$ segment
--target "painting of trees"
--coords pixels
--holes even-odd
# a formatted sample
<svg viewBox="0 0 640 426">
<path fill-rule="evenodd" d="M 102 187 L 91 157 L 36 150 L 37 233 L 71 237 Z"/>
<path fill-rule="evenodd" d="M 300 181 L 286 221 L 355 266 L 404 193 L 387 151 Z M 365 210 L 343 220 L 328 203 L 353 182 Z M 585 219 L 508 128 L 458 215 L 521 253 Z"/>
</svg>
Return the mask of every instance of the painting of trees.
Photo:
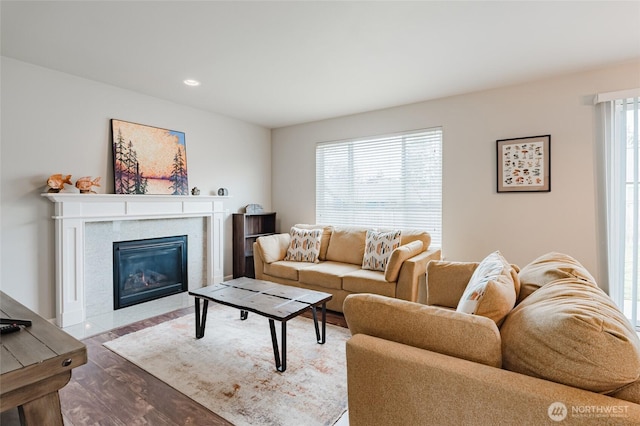
<svg viewBox="0 0 640 426">
<path fill-rule="evenodd" d="M 186 150 L 184 133 L 112 119 L 115 194 L 157 194 L 188 195 L 188 187 Z"/>
<path fill-rule="evenodd" d="M 172 172 L 170 180 L 173 184 L 169 188 L 173 190 L 172 195 L 184 195 L 188 194 L 188 189 L 187 176 L 186 165 L 183 156 L 182 151 L 179 146 L 178 149 L 174 157 L 173 162 L 173 167 Z"/>
<path fill-rule="evenodd" d="M 133 148 L 133 141 L 126 143 L 124 138 L 120 129 L 114 145 L 114 166 L 115 192 L 119 194 L 145 194 L 147 191 L 147 178 L 143 176 L 139 165 L 137 152 Z"/>
</svg>

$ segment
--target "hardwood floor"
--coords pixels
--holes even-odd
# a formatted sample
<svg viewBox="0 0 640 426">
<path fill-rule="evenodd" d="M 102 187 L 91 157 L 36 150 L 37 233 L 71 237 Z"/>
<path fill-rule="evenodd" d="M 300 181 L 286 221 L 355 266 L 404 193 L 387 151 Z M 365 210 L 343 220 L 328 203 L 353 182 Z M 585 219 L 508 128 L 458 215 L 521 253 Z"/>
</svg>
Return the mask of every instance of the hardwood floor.
<svg viewBox="0 0 640 426">
<path fill-rule="evenodd" d="M 83 340 L 87 346 L 88 354 L 88 363 L 73 370 L 71 382 L 60 391 L 60 397 L 65 425 L 70 426 L 99 425 L 212 425 L 231 425 L 227 421 L 116 354 L 105 348 L 102 343 L 132 332 L 194 312 L 192 306 L 132 324 Z M 346 321 L 341 313 L 327 312 L 327 322 L 339 326 L 346 327 Z M 311 318 L 310 312 L 302 315 Z"/>
</svg>

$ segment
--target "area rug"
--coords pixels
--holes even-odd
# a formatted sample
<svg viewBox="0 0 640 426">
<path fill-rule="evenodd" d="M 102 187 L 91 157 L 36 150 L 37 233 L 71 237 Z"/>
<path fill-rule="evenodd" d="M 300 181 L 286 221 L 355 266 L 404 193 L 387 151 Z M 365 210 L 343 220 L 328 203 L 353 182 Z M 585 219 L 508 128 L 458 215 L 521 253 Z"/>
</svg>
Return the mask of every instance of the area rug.
<svg viewBox="0 0 640 426">
<path fill-rule="evenodd" d="M 241 321 L 239 310 L 210 303 L 206 325 L 205 336 L 201 339 L 195 339 L 195 315 L 191 314 L 138 331 L 103 344 L 108 348 L 209 409 L 235 425 L 333 425 L 347 409 L 345 342 L 350 336 L 348 329 L 327 324 L 326 344 L 322 345 L 316 343 L 313 321 L 300 316 L 287 322 L 287 370 L 279 373 L 275 367 L 268 319 L 250 312 L 247 320 Z M 275 322 L 280 343 L 280 324 Z"/>
</svg>

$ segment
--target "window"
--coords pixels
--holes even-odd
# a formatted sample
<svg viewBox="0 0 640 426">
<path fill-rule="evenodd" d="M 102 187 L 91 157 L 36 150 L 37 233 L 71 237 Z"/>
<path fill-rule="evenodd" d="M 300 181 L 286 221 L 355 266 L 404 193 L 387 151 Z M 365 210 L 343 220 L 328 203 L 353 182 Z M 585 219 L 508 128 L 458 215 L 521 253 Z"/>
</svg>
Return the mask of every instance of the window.
<svg viewBox="0 0 640 426">
<path fill-rule="evenodd" d="M 607 95 L 598 95 L 599 98 L 603 98 L 605 159 L 607 206 L 607 222 L 609 287 L 611 296 L 635 326 L 640 329 L 640 288 L 639 271 L 640 267 L 639 238 L 639 199 L 640 171 L 639 122 L 639 112 L 640 96 L 611 99 L 606 99 Z"/>
<path fill-rule="evenodd" d="M 442 128 L 433 128 L 397 134 L 333 142 L 319 143 L 316 147 L 316 223 L 337 225 L 357 225 L 375 227 L 407 229 L 413 228 L 427 230 L 431 235 L 433 247 L 441 247 L 442 233 Z"/>
</svg>

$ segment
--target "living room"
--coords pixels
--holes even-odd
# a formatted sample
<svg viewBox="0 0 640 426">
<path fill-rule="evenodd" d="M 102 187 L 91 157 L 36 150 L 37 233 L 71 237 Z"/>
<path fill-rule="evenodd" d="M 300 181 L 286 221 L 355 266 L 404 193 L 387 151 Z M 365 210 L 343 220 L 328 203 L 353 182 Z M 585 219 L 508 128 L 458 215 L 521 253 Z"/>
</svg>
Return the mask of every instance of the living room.
<svg viewBox="0 0 640 426">
<path fill-rule="evenodd" d="M 236 100 L 225 91 L 218 92 L 217 111 L 205 108 L 198 90 L 214 84 L 204 72 L 199 73 L 197 60 L 183 64 L 184 76 L 164 76 L 161 70 L 127 69 L 141 84 L 133 88 L 116 72 L 110 80 L 100 74 L 83 75 L 83 54 L 99 69 L 119 60 L 118 52 L 152 52 L 157 56 L 176 54 L 180 46 L 166 52 L 152 41 L 127 44 L 121 39 L 95 47 L 88 31 L 92 28 L 105 32 L 98 39 L 108 40 L 114 20 L 100 19 L 108 3 L 85 5 L 2 1 L 2 17 L 2 155 L 1 182 L 2 253 L 1 290 L 47 319 L 56 317 L 55 240 L 52 203 L 42 197 L 51 174 L 103 177 L 98 193 L 112 193 L 114 178 L 110 126 L 112 118 L 185 132 L 190 187 L 197 186 L 203 195 L 214 195 L 221 186 L 230 190 L 224 201 L 224 236 L 232 235 L 230 214 L 253 202 L 278 213 L 278 230 L 285 233 L 295 223 L 315 223 L 315 147 L 317 143 L 441 126 L 444 131 L 442 233 L 443 257 L 450 260 L 478 261 L 498 248 L 512 264 L 524 265 L 545 252 L 556 251 L 572 254 L 594 275 L 602 289 L 607 291 L 604 206 L 597 111 L 592 99 L 597 94 L 640 88 L 640 67 L 638 2 L 620 2 L 606 8 L 607 2 L 576 2 L 581 12 L 573 17 L 569 6 L 543 6 L 526 22 L 521 11 L 511 22 L 508 11 L 488 21 L 493 25 L 509 20 L 503 31 L 537 31 L 554 34 L 559 45 L 534 44 L 510 47 L 512 33 L 503 34 L 504 44 L 492 46 L 474 45 L 475 33 L 462 37 L 478 55 L 492 57 L 492 69 L 476 68 L 474 56 L 468 62 L 453 54 L 450 71 L 461 84 L 424 97 L 405 95 L 405 101 L 385 104 L 377 99 L 406 86 L 401 73 L 394 82 L 369 91 L 352 110 L 326 97 L 347 96 L 349 91 L 318 93 L 320 89 L 299 87 L 295 71 L 288 74 L 292 86 L 274 85 L 270 60 L 282 60 L 264 44 L 253 59 L 239 62 L 262 70 L 269 84 L 241 87 L 245 80 L 219 83 L 236 89 Z M 502 194 L 496 192 L 496 140 L 551 134 L 551 192 Z M 228 16 L 245 13 L 247 21 L 238 24 L 243 31 L 252 25 L 264 30 L 270 20 L 283 25 L 288 16 L 265 15 L 267 7 L 248 4 Z M 290 118 L 285 119 L 266 110 L 256 112 L 250 98 L 265 94 L 299 99 L 286 106 Z M 51 57 L 30 57 L 29 37 L 47 47 L 47 31 L 26 35 L 39 26 L 59 32 L 49 34 Z M 173 97 L 156 95 L 144 80 L 151 72 L 166 80 Z M 628 41 L 627 50 L 610 48 L 603 40 L 620 26 Z M 79 66 L 77 71 L 63 69 L 65 47 L 56 43 L 71 39 L 77 41 L 70 53 Z M 435 42 L 425 43 L 425 50 L 402 51 L 409 64 L 412 55 L 438 55 Z M 224 276 L 231 277 L 231 238 L 224 238 Z M 481 10 L 480 2 L 457 11 L 467 25 L 470 16 Z M 509 77 L 501 72 L 522 62 L 533 70 Z M 331 109 L 303 117 L 307 104 L 332 105 Z M 184 78 L 199 78 L 203 87 L 181 87 Z M 367 83 L 366 73 L 348 76 L 354 86 Z M 325 63 L 325 75 L 342 72 L 342 65 Z M 563 56 L 570 57 L 577 52 L 571 65 L 553 67 L 552 59 L 562 63 Z M 226 66 L 214 78 L 231 79 Z M 468 77 L 477 74 L 484 79 L 481 86 Z M 351 5 L 349 17 L 358 16 L 358 6 Z M 322 52 L 322 45 L 309 48 L 313 55 Z M 308 71 L 302 56 L 298 73 Z M 429 67 L 417 70 L 430 80 Z M 239 118 L 244 107 L 253 119 Z M 194 23 L 184 19 L 179 26 L 189 27 Z M 173 10 L 158 8 L 162 17 Z M 257 72 L 246 79 L 259 79 Z M 535 56 L 551 50 L 550 56 Z"/>
</svg>

